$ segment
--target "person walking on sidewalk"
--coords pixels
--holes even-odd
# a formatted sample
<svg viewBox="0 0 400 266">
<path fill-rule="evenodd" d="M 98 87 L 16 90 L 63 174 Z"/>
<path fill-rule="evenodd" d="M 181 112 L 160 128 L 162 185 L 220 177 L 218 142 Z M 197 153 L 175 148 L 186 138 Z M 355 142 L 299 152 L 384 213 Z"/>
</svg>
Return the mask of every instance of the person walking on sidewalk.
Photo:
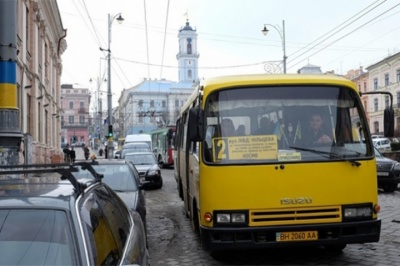
<svg viewBox="0 0 400 266">
<path fill-rule="evenodd" d="M 88 160 L 90 153 L 90 151 L 87 145 L 84 147 L 84 155 L 86 160 Z"/>
<path fill-rule="evenodd" d="M 68 146 L 68 145 L 63 149 L 64 157 L 64 161 L 66 162 L 70 162 L 70 150 Z"/>
<path fill-rule="evenodd" d="M 71 162 L 74 163 L 76 158 L 76 154 L 74 148 L 72 147 L 70 151 L 70 154 L 69 154 Z"/>
</svg>

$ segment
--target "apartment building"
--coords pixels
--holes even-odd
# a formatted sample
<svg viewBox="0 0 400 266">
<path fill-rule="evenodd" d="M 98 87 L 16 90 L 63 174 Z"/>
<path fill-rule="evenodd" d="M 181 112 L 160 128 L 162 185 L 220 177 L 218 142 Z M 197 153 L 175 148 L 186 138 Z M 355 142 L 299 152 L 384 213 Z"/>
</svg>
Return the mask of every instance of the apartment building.
<svg viewBox="0 0 400 266">
<path fill-rule="evenodd" d="M 373 91 L 390 92 L 393 96 L 393 105 L 395 117 L 395 136 L 400 137 L 400 52 L 389 56 L 378 62 L 366 68 L 369 73 L 368 81 L 369 85 L 369 91 Z M 369 117 L 370 125 L 369 123 L 370 129 L 373 134 L 380 134 L 384 131 L 383 116 L 384 109 L 390 105 L 391 100 L 389 95 L 372 94 L 374 95 L 368 95 L 368 99 L 369 105 L 365 107 Z"/>
<path fill-rule="evenodd" d="M 1 65 L 6 67 L 1 69 L 1 77 L 8 77 L 7 82 L 2 81 L 0 85 L 8 87 L 5 104 L 0 106 L 3 117 L 0 130 L 1 164 L 47 163 L 60 160 L 62 156 L 62 152 L 60 148 L 60 116 L 62 112 L 60 102 L 60 79 L 62 71 L 62 62 L 61 57 L 67 46 L 65 39 L 66 35 L 56 1 L 18 0 L 14 1 L 0 1 L 0 8 L 3 14 L 10 14 L 6 18 L 1 20 L 0 27 L 8 40 L 2 38 L 1 43 L 7 43 L 7 51 L 4 55 L 1 49 L 0 60 Z"/>
<path fill-rule="evenodd" d="M 89 145 L 90 135 L 89 129 L 92 127 L 92 120 L 89 114 L 89 110 L 91 95 L 89 89 L 80 86 L 68 84 L 63 84 L 61 87 L 61 104 L 63 112 L 61 116 L 61 142 L 63 146 L 67 144 L 71 146 L 78 146 Z"/>
</svg>

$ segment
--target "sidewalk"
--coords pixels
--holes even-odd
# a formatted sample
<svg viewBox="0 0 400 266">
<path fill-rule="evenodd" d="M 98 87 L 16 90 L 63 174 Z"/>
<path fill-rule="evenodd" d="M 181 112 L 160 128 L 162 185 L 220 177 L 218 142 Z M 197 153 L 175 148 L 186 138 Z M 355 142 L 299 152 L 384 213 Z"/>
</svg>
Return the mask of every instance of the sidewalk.
<svg viewBox="0 0 400 266">
<path fill-rule="evenodd" d="M 75 152 L 76 156 L 76 160 L 85 160 L 84 153 L 84 152 L 83 148 L 79 147 L 74 147 Z M 105 154 L 103 149 L 103 154 L 101 157 L 99 154 L 99 150 L 90 149 L 90 153 L 89 158 L 90 160 L 90 155 L 91 157 L 94 153 L 97 159 L 103 158 L 103 159 L 105 158 Z"/>
</svg>

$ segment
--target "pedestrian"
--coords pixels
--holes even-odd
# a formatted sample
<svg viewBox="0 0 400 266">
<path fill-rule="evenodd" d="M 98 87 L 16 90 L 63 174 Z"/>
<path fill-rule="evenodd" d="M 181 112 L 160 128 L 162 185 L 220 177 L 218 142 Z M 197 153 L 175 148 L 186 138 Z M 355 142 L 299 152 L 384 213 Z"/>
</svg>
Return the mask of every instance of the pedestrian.
<svg viewBox="0 0 400 266">
<path fill-rule="evenodd" d="M 90 153 L 90 151 L 87 145 L 84 147 L 84 155 L 86 160 L 88 160 Z"/>
<path fill-rule="evenodd" d="M 76 154 L 74 148 L 72 147 L 70 151 L 70 152 L 69 156 L 72 163 L 74 163 L 76 158 Z"/>
<path fill-rule="evenodd" d="M 69 162 L 70 160 L 70 149 L 69 151 L 68 145 L 63 149 L 64 157 L 64 162 Z"/>
<path fill-rule="evenodd" d="M 106 144 L 105 148 L 105 152 L 104 150 L 105 156 L 106 160 L 108 156 L 107 152 L 108 154 L 108 147 Z"/>
</svg>

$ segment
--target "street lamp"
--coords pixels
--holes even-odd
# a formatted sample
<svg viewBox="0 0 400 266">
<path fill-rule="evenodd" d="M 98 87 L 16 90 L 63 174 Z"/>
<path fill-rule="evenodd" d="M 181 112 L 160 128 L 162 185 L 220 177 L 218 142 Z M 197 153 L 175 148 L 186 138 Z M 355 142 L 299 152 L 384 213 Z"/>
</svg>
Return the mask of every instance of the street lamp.
<svg viewBox="0 0 400 266">
<path fill-rule="evenodd" d="M 100 50 L 109 52 L 108 53 L 107 59 L 108 63 L 108 82 L 107 87 L 108 97 L 108 141 L 107 158 L 112 158 L 113 154 L 114 147 L 113 138 L 112 117 L 112 103 L 111 82 L 111 52 L 110 48 L 111 40 L 111 36 L 112 22 L 113 22 L 115 18 L 121 24 L 124 20 L 121 15 L 121 13 L 119 13 L 112 17 L 109 13 L 108 16 L 108 50 L 102 49 L 100 46 Z"/>
<path fill-rule="evenodd" d="M 272 27 L 277 30 L 280 36 L 282 41 L 283 57 L 283 71 L 285 75 L 286 73 L 286 59 L 287 61 L 285 42 L 285 22 L 283 19 L 282 24 L 282 30 L 278 27 L 280 26 L 276 26 L 269 24 L 264 24 L 264 28 L 262 29 L 262 33 L 266 36 L 269 31 L 266 27 L 267 25 Z"/>
</svg>

